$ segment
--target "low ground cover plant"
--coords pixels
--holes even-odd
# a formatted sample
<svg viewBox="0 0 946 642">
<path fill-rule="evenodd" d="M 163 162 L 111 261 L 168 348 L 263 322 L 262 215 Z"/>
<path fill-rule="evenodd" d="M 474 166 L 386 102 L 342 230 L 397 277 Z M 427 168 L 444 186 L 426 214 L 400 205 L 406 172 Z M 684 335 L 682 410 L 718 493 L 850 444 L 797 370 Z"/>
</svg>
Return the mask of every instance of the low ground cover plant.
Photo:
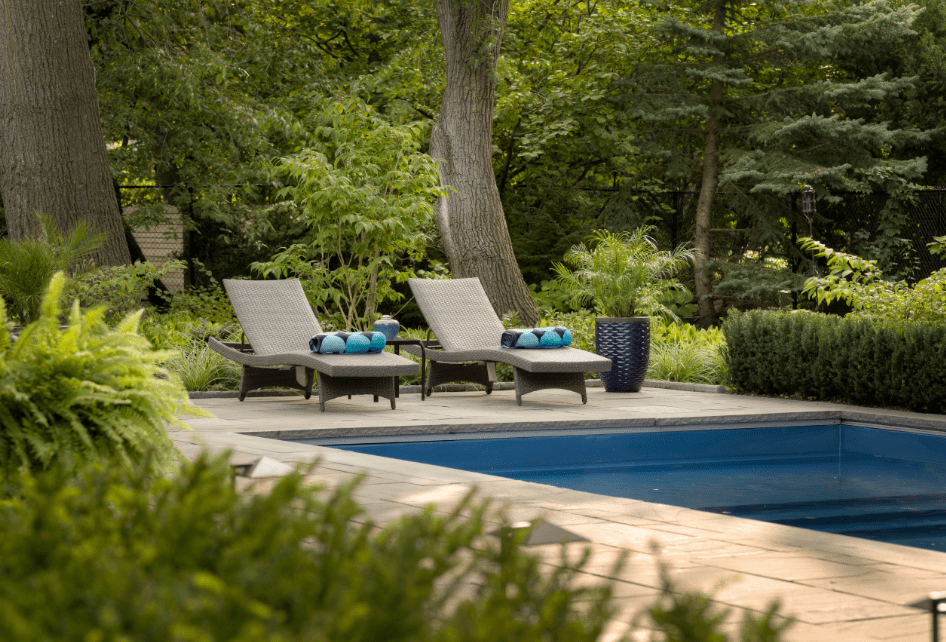
<svg viewBox="0 0 946 642">
<path fill-rule="evenodd" d="M 726 342 L 723 334 L 718 328 L 699 329 L 692 325 L 683 323 L 658 323 L 652 323 L 651 331 L 652 341 L 647 377 L 656 380 L 722 385 L 726 380 L 726 363 L 722 352 Z"/>
<path fill-rule="evenodd" d="M 165 350 L 167 355 L 161 365 L 177 376 L 188 391 L 234 390 L 238 389 L 241 376 L 241 366 L 209 348 L 207 338 L 211 336 L 223 341 L 241 341 L 240 325 L 235 320 L 222 323 L 194 318 L 188 314 L 179 312 L 163 315 L 153 315 L 142 325 L 142 331 L 155 347 Z"/>
<path fill-rule="evenodd" d="M 179 380 L 158 364 L 170 356 L 152 349 L 147 339 L 137 332 L 141 313 L 129 315 L 113 328 L 106 325 L 104 308 L 83 311 L 74 303 L 65 329 L 60 329 L 61 301 L 66 277 L 60 272 L 51 280 L 40 310 L 40 317 L 25 328 L 13 342 L 4 308 L 0 300 L 0 471 L 39 470 L 56 465 L 71 469 L 91 460 L 113 459 L 129 465 L 143 461 L 145 455 L 157 467 L 172 461 L 176 453 L 164 427 L 166 423 L 182 425 L 178 417 L 188 406 L 188 397 Z"/>
<path fill-rule="evenodd" d="M 721 327 L 727 343 L 724 352 L 730 385 L 740 391 L 772 395 L 799 395 L 806 398 L 842 401 L 874 406 L 895 406 L 917 411 L 941 413 L 946 411 L 946 326 L 864 316 L 841 317 L 810 312 L 750 311 L 731 314 Z"/>
</svg>

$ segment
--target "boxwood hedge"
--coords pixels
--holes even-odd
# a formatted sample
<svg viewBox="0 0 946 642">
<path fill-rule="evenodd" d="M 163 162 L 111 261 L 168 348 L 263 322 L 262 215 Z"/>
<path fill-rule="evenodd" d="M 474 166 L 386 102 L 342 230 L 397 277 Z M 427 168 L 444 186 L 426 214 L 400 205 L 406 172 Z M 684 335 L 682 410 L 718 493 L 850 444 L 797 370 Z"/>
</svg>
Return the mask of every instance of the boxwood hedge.
<svg viewBox="0 0 946 642">
<path fill-rule="evenodd" d="M 772 395 L 799 395 L 808 398 L 849 402 L 863 405 L 900 407 L 918 411 L 944 413 L 946 409 L 946 326 L 863 317 L 841 317 L 803 311 L 791 312 L 751 311 L 732 315 L 722 324 L 727 346 L 724 353 L 728 366 L 729 385 L 740 391 Z"/>
</svg>

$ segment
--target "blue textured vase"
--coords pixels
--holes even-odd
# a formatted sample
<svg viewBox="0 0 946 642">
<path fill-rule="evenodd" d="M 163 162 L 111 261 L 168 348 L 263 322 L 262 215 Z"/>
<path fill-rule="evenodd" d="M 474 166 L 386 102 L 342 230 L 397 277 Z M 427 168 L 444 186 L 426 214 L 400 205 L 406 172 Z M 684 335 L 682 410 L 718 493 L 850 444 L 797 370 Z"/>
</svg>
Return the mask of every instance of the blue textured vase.
<svg viewBox="0 0 946 642">
<path fill-rule="evenodd" d="M 610 372 L 602 372 L 601 376 L 606 392 L 639 392 L 645 379 L 649 360 L 650 336 L 650 317 L 595 317 L 595 339 L 596 353 L 611 360 L 612 364 Z"/>
<path fill-rule="evenodd" d="M 374 331 L 382 333 L 387 340 L 392 340 L 398 336 L 400 326 L 399 322 L 388 315 L 384 315 L 379 319 L 374 322 L 373 329 Z"/>
</svg>

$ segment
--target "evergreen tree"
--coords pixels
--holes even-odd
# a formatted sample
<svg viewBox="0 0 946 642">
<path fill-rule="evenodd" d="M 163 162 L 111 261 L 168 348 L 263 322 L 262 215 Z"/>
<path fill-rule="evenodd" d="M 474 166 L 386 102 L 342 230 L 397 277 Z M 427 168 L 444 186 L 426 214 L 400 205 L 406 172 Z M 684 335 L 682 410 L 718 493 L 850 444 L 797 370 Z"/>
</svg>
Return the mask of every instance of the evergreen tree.
<svg viewBox="0 0 946 642">
<path fill-rule="evenodd" d="M 644 150 L 663 160 L 667 176 L 679 176 L 700 185 L 694 243 L 700 255 L 694 272 L 701 324 L 714 323 L 716 314 L 711 296 L 712 277 L 706 263 L 712 258 L 711 215 L 718 188 L 724 186 L 752 195 L 797 193 L 802 184 L 813 184 L 820 198 L 838 200 L 831 192 L 884 190 L 903 197 L 925 170 L 925 158 L 897 159 L 893 152 L 906 143 L 924 138 L 922 134 L 896 128 L 861 114 L 912 87 L 914 79 L 862 74 L 854 62 L 871 52 L 881 51 L 909 35 L 918 10 L 914 5 L 893 7 L 886 0 L 830 5 L 821 1 L 769 0 L 747 4 L 730 0 L 699 0 L 669 4 L 654 1 L 649 5 L 664 15 L 654 46 L 623 80 L 626 115 L 641 124 Z M 762 235 L 781 222 L 786 212 L 753 208 L 753 221 Z"/>
</svg>

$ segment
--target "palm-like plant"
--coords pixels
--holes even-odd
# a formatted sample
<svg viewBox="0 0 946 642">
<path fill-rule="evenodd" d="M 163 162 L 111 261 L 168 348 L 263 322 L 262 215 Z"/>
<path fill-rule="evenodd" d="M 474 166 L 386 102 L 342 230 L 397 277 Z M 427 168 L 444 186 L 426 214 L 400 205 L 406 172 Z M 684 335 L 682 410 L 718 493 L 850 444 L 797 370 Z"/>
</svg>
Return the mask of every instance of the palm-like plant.
<svg viewBox="0 0 946 642">
<path fill-rule="evenodd" d="M 564 260 L 576 269 L 572 270 L 560 262 L 552 265 L 558 280 L 573 292 L 572 302 L 581 305 L 591 303 L 600 315 L 612 317 L 624 317 L 664 315 L 675 320 L 676 316 L 664 303 L 671 291 L 685 289 L 673 276 L 693 259 L 694 251 L 681 246 L 671 251 L 661 251 L 647 234 L 656 228 L 647 225 L 629 233 L 614 233 L 604 230 L 597 231 L 589 238 L 592 248 L 582 244 L 575 246 L 565 254 Z"/>
<path fill-rule="evenodd" d="M 0 294 L 9 301 L 11 313 L 24 325 L 39 318 L 41 301 L 53 275 L 60 271 L 67 272 L 76 267 L 82 259 L 94 252 L 104 241 L 105 236 L 101 234 L 92 234 L 88 226 L 82 221 L 65 235 L 58 229 L 49 215 L 39 216 L 39 225 L 32 237 L 13 242 L 7 238 L 0 239 Z"/>
</svg>

